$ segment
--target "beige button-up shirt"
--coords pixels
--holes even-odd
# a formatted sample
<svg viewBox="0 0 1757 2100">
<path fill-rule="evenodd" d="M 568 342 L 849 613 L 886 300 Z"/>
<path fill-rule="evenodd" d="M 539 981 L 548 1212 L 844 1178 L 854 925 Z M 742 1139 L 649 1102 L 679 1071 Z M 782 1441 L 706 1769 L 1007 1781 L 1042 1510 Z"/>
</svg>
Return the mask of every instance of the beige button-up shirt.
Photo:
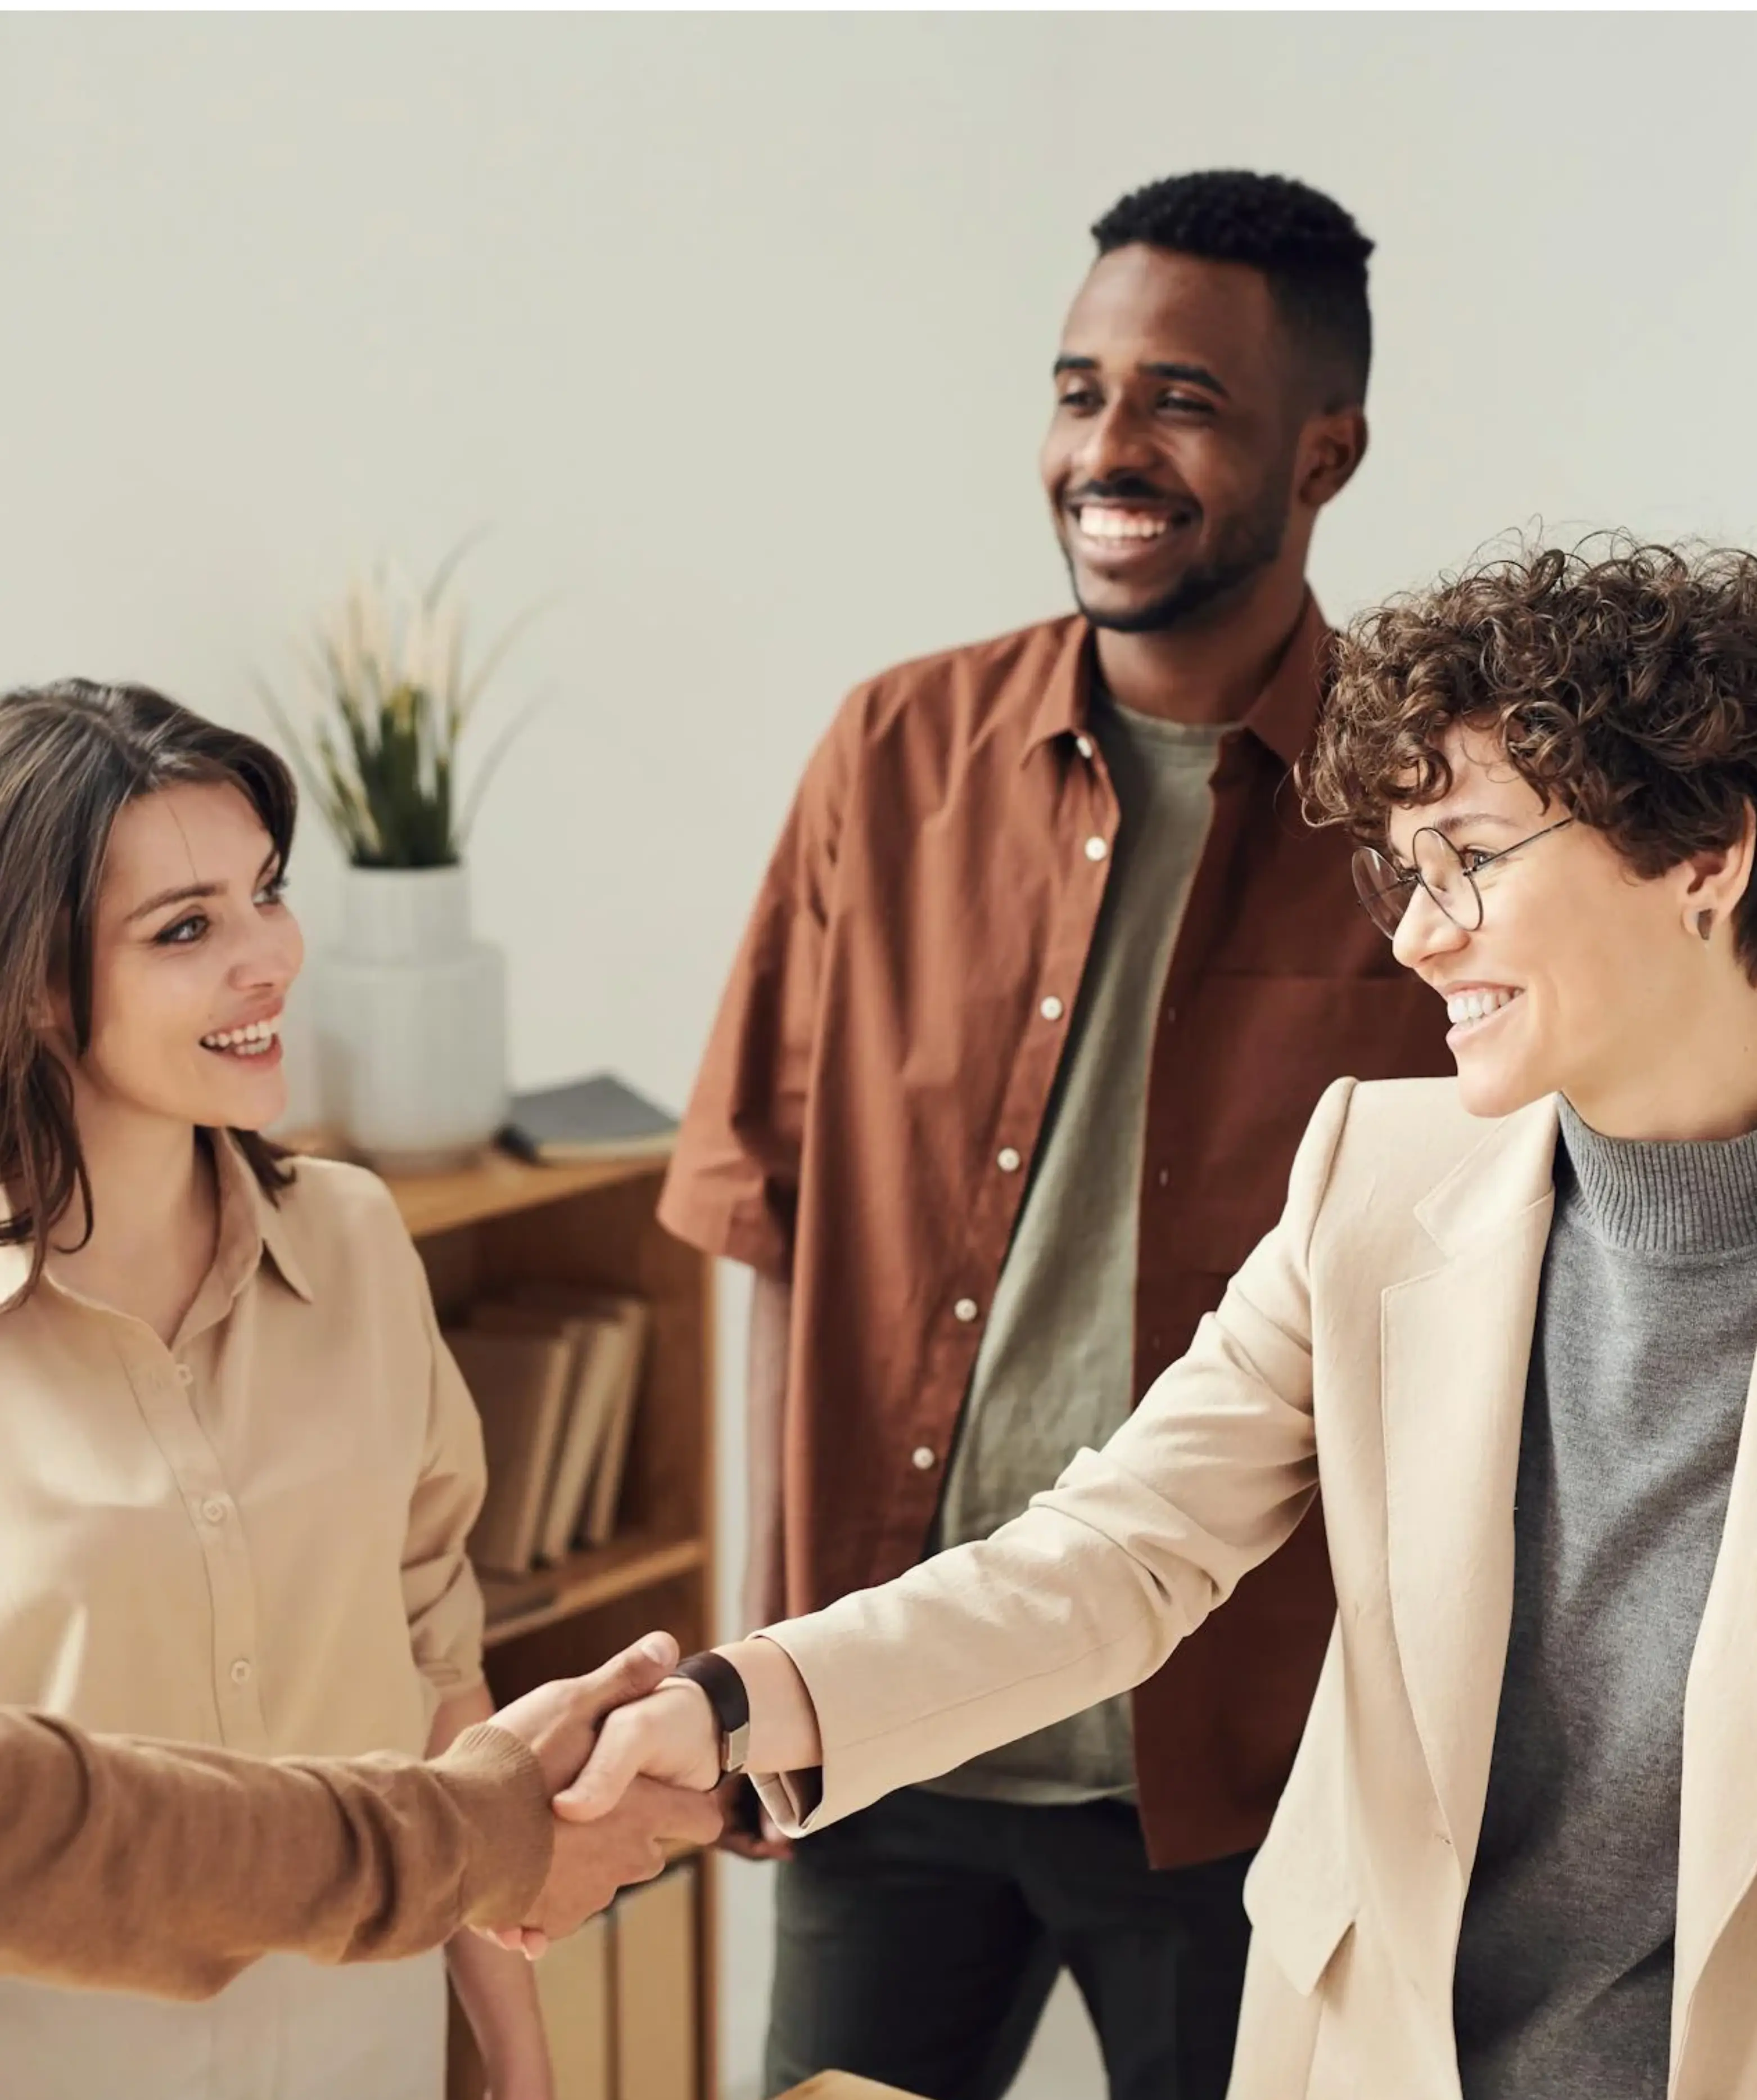
<svg viewBox="0 0 1757 2100">
<path fill-rule="evenodd" d="M 438 1334 L 423 1268 L 389 1193 L 374 1176 L 333 1162 L 302 1162 L 276 1207 L 229 1142 L 217 1146 L 221 1217 L 215 1262 L 169 1349 L 149 1327 L 46 1279 L 29 1300 L 0 1313 L 0 1699 L 48 1710 L 85 1726 L 283 1755 L 423 1751 L 437 1705 L 481 1680 L 482 1604 L 465 1547 L 485 1480 L 479 1423 Z M 199 2007 L 82 1998 L 17 1982 L 0 1986 L 0 2058 L 8 2100 L 437 2100 L 443 2074 L 443 1981 L 437 1956 L 376 1970 L 337 1972 L 275 1957 Z M 0 1248 L 0 1304 L 23 1282 L 24 1251 Z"/>
</svg>

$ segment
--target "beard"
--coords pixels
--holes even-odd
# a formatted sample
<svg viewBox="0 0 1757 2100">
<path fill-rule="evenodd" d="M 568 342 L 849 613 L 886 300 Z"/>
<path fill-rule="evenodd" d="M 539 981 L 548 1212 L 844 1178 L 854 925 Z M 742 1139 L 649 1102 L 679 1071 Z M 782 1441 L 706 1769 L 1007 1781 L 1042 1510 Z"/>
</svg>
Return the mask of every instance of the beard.
<svg viewBox="0 0 1757 2100">
<path fill-rule="evenodd" d="M 1209 547 L 1158 598 L 1125 612 L 1093 608 L 1083 597 L 1073 557 L 1063 548 L 1076 600 L 1082 614 L 1094 627 L 1125 633 L 1164 632 L 1189 623 L 1231 598 L 1279 558 L 1285 540 L 1292 486 L 1266 488 L 1254 505 L 1219 523 Z"/>
</svg>

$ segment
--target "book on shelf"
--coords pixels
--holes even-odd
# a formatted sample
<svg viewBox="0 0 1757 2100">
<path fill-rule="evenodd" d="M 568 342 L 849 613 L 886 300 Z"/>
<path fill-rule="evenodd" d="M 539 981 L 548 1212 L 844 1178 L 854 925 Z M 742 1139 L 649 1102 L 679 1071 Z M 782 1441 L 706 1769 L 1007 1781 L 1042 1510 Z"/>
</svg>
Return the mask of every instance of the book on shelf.
<svg viewBox="0 0 1757 2100">
<path fill-rule="evenodd" d="M 484 1503 L 469 1539 L 470 1555 L 479 1565 L 501 1575 L 519 1575 L 529 1572 L 537 1542 L 556 1450 L 572 1384 L 575 1352 L 568 1340 L 555 1330 L 522 1333 L 493 1332 L 472 1326 L 448 1327 L 444 1336 L 475 1403 L 481 1419 L 488 1477 Z"/>
<path fill-rule="evenodd" d="M 506 1296 L 520 1308 L 558 1321 L 583 1317 L 593 1320 L 600 1328 L 584 1370 L 585 1401 L 598 1427 L 592 1464 L 583 1496 L 570 1507 L 557 1505 L 549 1537 L 566 1541 L 562 1546 L 603 1546 L 614 1536 L 615 1520 L 650 1330 L 651 1309 L 645 1300 L 632 1295 L 542 1279 L 524 1279 L 512 1286 Z"/>
<path fill-rule="evenodd" d="M 608 1312 L 564 1307 L 549 1308 L 508 1297 L 482 1301 L 471 1309 L 472 1323 L 493 1331 L 558 1334 L 570 1344 L 571 1363 L 567 1411 L 552 1462 L 534 1554 L 537 1563 L 553 1566 L 566 1558 L 580 1524 L 594 1473 L 602 1454 L 623 1372 L 622 1329 Z"/>
<path fill-rule="evenodd" d="M 619 1156 L 663 1155 L 670 1151 L 677 1130 L 677 1119 L 611 1074 L 601 1073 L 586 1079 L 513 1096 L 499 1140 L 506 1149 L 533 1163 L 557 1163 Z"/>
<path fill-rule="evenodd" d="M 633 1295 L 552 1281 L 526 1278 L 471 1305 L 464 1324 L 447 1327 L 445 1334 L 481 1414 L 490 1480 L 483 1511 L 470 1540 L 471 1555 L 483 1574 L 491 1620 L 532 1608 L 524 1578 L 538 1565 L 556 1566 L 578 1548 L 606 1545 L 613 1538 L 650 1327 L 650 1307 Z"/>
</svg>

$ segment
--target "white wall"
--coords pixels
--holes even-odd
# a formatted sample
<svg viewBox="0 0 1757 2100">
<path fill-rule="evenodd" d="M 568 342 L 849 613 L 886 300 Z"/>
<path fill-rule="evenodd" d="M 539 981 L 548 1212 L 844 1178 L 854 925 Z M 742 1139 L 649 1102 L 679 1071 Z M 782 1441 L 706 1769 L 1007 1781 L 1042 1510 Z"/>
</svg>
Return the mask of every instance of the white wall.
<svg viewBox="0 0 1757 2100">
<path fill-rule="evenodd" d="M 610 1063 L 674 1101 L 683 1096 L 746 899 L 799 764 L 842 689 L 887 660 L 1028 620 L 1065 602 L 1033 474 L 1057 324 L 1085 258 L 1085 226 L 1125 187 L 1174 169 L 1240 164 L 1297 174 L 1334 190 L 1379 240 L 1374 455 L 1320 536 L 1317 578 L 1333 615 L 1464 557 L 1484 537 L 1528 520 L 1757 537 L 1757 421 L 1750 407 L 1757 188 L 1748 16 L 1537 15 L 0 17 L 0 682 L 78 671 L 147 677 L 217 715 L 253 721 L 248 673 L 284 667 L 286 639 L 355 564 L 383 549 L 421 565 L 479 520 L 496 529 L 466 573 L 485 626 L 550 589 L 564 594 L 504 681 L 506 704 L 548 685 L 561 696 L 509 762 L 475 844 L 479 920 L 510 951 L 515 1077 L 526 1083 Z M 745 1875 L 734 1886 L 733 2082 L 749 2078 L 762 1931 Z M 313 828 L 296 871 L 296 899 L 319 941 L 334 912 L 334 857 Z M 1067 2069 L 1041 2073 L 1060 2100 L 1081 2089 Z"/>
</svg>

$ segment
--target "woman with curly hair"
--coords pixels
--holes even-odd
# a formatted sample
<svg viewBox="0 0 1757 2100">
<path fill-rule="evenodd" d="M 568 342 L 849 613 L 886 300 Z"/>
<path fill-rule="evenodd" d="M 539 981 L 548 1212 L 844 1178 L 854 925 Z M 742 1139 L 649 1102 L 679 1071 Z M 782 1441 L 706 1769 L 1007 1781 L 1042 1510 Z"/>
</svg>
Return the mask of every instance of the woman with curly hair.
<svg viewBox="0 0 1757 2100">
<path fill-rule="evenodd" d="M 760 1773 L 773 1812 L 800 1833 L 1140 1681 L 1323 1496 L 1340 1610 L 1301 1754 L 1247 1888 L 1254 1931 L 1231 2100 L 1752 2100 L 1757 2085 L 1757 1431 L 1745 1432 L 1757 1340 L 1757 558 L 1618 545 L 1598 560 L 1549 550 L 1495 563 L 1367 616 L 1343 641 L 1335 693 L 1304 783 L 1314 818 L 1351 827 L 1362 906 L 1449 1011 L 1457 1079 L 1334 1086 L 1308 1127 L 1281 1220 L 1125 1427 L 1013 1524 L 878 1588 L 683 1666 L 683 1679 L 613 1717 L 566 1813 L 600 1813 L 635 1770 L 707 1786 L 730 1755 Z"/>
</svg>

